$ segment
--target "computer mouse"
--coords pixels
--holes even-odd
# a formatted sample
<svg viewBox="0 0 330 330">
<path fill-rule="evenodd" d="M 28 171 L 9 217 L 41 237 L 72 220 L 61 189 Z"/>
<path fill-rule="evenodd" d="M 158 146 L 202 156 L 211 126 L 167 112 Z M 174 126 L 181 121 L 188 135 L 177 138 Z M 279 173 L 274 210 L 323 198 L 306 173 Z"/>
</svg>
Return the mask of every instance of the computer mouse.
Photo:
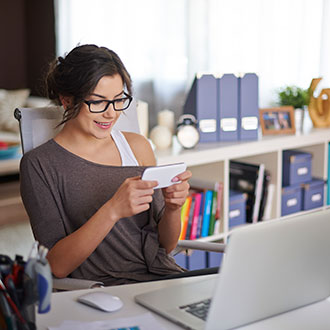
<svg viewBox="0 0 330 330">
<path fill-rule="evenodd" d="M 113 312 L 118 310 L 123 307 L 123 303 L 119 297 L 115 296 L 112 295 L 106 292 L 100 291 L 95 291 L 88 293 L 78 297 L 77 300 L 82 303 L 103 311 L 108 312 Z"/>
</svg>

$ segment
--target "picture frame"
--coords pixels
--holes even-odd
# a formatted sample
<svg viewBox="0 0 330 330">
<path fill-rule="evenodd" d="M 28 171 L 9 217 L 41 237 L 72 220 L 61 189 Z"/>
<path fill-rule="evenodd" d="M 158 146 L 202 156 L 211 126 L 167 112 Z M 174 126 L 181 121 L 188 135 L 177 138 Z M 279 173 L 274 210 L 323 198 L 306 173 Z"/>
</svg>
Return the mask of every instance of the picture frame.
<svg viewBox="0 0 330 330">
<path fill-rule="evenodd" d="M 265 108 L 259 109 L 260 123 L 262 130 L 262 135 L 269 135 L 290 134 L 295 134 L 296 128 L 295 130 L 294 106 L 280 106 L 282 107 Z"/>
</svg>

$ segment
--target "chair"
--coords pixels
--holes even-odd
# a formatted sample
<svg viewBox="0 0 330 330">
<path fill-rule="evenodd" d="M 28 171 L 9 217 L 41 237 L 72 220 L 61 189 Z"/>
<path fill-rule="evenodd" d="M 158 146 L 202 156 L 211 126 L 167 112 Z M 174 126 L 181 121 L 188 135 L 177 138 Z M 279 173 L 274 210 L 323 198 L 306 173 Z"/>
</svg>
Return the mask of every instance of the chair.
<svg viewBox="0 0 330 330">
<path fill-rule="evenodd" d="M 59 132 L 61 128 L 56 128 L 57 124 L 61 121 L 63 113 L 63 108 L 59 106 L 50 106 L 52 107 L 36 108 L 16 108 L 14 114 L 15 118 L 19 121 L 22 150 L 25 153 L 47 141 L 53 137 Z M 119 118 L 114 127 L 123 131 L 128 131 L 140 133 L 138 119 L 136 109 L 136 103 L 132 102 L 130 108 L 123 114 Z M 69 278 L 60 279 L 54 278 L 53 281 L 53 288 L 57 290 L 69 290 L 90 288 L 93 287 L 100 286 L 104 283 L 94 281 Z M 216 252 L 225 252 L 225 245 L 217 243 L 210 243 L 195 241 L 187 241 L 183 240 L 178 242 L 177 246 L 173 252 L 175 254 L 183 250 L 193 249 Z"/>
</svg>

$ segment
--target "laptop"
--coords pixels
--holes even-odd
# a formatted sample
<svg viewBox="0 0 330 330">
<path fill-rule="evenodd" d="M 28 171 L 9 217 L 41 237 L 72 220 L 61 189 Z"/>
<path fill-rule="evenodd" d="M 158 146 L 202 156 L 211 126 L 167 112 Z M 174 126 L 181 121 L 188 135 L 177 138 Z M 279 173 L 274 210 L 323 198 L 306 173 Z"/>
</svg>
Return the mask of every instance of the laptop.
<svg viewBox="0 0 330 330">
<path fill-rule="evenodd" d="M 285 219 L 271 220 L 235 229 L 230 236 L 223 264 L 219 274 L 196 282 L 171 286 L 135 296 L 136 302 L 180 325 L 188 329 L 204 329 L 209 330 L 230 329 L 245 325 L 325 299 L 330 296 L 330 210 L 323 210 Z"/>
</svg>

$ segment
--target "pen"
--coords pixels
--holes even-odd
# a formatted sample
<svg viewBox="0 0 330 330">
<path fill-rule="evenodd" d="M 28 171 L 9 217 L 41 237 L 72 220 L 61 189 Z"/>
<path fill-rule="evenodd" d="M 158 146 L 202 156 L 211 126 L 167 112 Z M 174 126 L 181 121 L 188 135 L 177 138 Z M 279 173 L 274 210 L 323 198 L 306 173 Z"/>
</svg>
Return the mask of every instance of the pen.
<svg viewBox="0 0 330 330">
<path fill-rule="evenodd" d="M 25 320 L 22 316 L 20 312 L 10 296 L 9 295 L 4 284 L 3 283 L 1 279 L 0 280 L 0 291 L 3 295 L 1 296 L 4 296 L 9 305 L 17 316 L 22 324 L 25 325 L 26 325 L 26 321 Z"/>
<path fill-rule="evenodd" d="M 15 318 L 11 311 L 4 292 L 2 291 L 0 291 L 0 310 L 2 311 L 5 324 L 6 324 L 6 328 L 9 330 L 16 330 L 17 328 Z"/>
<path fill-rule="evenodd" d="M 10 273 L 5 279 L 5 285 L 7 289 L 7 291 L 17 307 L 20 308 L 20 305 L 17 293 L 16 287 L 14 282 L 13 277 Z"/>
</svg>

